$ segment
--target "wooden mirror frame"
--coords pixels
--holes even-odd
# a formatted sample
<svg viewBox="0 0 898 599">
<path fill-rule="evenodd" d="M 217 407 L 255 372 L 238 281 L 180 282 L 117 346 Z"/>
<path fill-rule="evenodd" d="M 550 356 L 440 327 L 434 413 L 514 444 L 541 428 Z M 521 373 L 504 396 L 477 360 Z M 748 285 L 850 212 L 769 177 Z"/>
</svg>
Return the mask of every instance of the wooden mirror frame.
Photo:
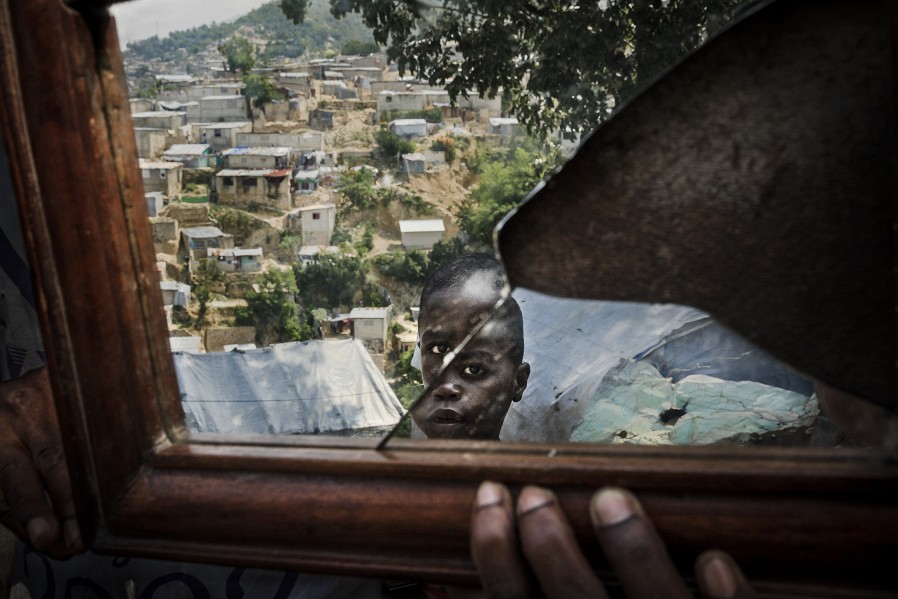
<svg viewBox="0 0 898 599">
<path fill-rule="evenodd" d="M 188 436 L 177 417 L 180 407 L 157 280 L 118 41 L 104 8 L 81 2 L 77 10 L 56 0 L 0 3 L 0 63 L 2 124 L 39 296 L 54 393 L 82 530 L 94 551 L 369 576 L 472 583 L 476 578 L 468 553 L 468 526 L 475 490 L 482 479 L 553 487 L 588 553 L 603 567 L 587 516 L 587 499 L 600 485 L 620 485 L 635 490 L 685 573 L 700 550 L 714 546 L 731 552 L 765 594 L 837 595 L 847 589 L 870 596 L 893 589 L 892 560 L 898 552 L 898 468 L 863 449 L 818 450 L 797 448 L 641 447 L 397 441 L 381 452 L 352 439 Z"/>
</svg>

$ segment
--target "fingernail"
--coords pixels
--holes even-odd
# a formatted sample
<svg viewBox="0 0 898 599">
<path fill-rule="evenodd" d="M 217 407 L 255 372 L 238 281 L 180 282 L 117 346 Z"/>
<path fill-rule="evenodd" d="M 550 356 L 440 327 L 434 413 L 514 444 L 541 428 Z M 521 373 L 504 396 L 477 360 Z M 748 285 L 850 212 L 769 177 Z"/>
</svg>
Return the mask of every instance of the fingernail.
<svg viewBox="0 0 898 599">
<path fill-rule="evenodd" d="M 595 525 L 605 527 L 617 524 L 633 516 L 638 512 L 632 496 L 618 488 L 605 488 L 595 494 L 590 504 L 590 513 Z"/>
<path fill-rule="evenodd" d="M 718 555 L 714 555 L 705 561 L 701 566 L 706 587 L 705 590 L 707 594 L 721 599 L 735 596 L 737 589 L 737 582 L 731 566 L 725 559 Z"/>
<path fill-rule="evenodd" d="M 49 541 L 47 537 L 52 534 L 52 524 L 47 518 L 38 516 L 29 520 L 26 526 L 26 530 L 30 543 L 35 547 L 40 549 L 45 547 Z"/>
<path fill-rule="evenodd" d="M 522 491 L 518 501 L 518 511 L 519 515 L 525 515 L 546 506 L 554 502 L 554 495 L 548 490 L 540 487 L 532 486 L 527 486 Z"/>
<path fill-rule="evenodd" d="M 476 499 L 476 503 L 478 507 L 485 507 L 494 505 L 498 505 L 502 503 L 502 492 L 499 484 L 489 481 L 484 481 L 480 486 L 477 492 Z"/>
<path fill-rule="evenodd" d="M 82 542 L 80 530 L 77 520 L 70 518 L 65 521 L 64 526 L 64 535 L 66 544 L 69 549 L 73 549 L 80 546 Z"/>
</svg>

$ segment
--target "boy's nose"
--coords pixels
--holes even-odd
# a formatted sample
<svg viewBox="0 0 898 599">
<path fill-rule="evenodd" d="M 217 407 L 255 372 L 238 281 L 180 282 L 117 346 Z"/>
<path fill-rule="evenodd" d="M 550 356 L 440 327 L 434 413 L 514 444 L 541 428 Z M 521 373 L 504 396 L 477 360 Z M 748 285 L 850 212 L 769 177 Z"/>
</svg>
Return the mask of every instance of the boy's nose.
<svg viewBox="0 0 898 599">
<path fill-rule="evenodd" d="M 444 400 L 451 400 L 458 399 L 461 394 L 461 389 L 456 383 L 450 380 L 444 380 L 434 389 L 434 396 L 439 399 Z"/>
</svg>

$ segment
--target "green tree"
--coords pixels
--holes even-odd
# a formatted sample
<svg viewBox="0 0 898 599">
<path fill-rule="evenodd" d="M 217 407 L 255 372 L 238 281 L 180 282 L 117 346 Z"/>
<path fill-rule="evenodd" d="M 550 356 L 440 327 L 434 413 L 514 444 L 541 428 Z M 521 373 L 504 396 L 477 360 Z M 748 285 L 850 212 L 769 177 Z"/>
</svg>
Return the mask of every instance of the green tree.
<svg viewBox="0 0 898 599">
<path fill-rule="evenodd" d="M 376 207 L 377 203 L 377 193 L 374 187 L 375 177 L 374 172 L 367 168 L 361 168 L 355 171 L 347 171 L 341 178 L 339 187 L 339 191 L 344 197 L 352 208 L 357 209 L 367 209 Z"/>
<path fill-rule="evenodd" d="M 455 146 L 452 138 L 446 137 L 441 137 L 432 142 L 431 149 L 435 151 L 443 151 L 447 163 L 452 163 L 456 156 Z"/>
<path fill-rule="evenodd" d="M 295 279 L 303 305 L 308 309 L 315 307 L 331 308 L 336 306 L 369 305 L 382 305 L 377 289 L 368 279 L 369 265 L 357 256 L 336 256 L 324 254 L 319 256 L 318 264 L 294 265 Z"/>
<path fill-rule="evenodd" d="M 285 16 L 297 25 L 304 23 L 309 2 L 309 0 L 280 0 L 279 5 Z"/>
<path fill-rule="evenodd" d="M 241 36 L 235 36 L 222 43 L 218 46 L 218 50 L 225 58 L 227 65 L 227 70 L 233 73 L 239 73 L 245 75 L 249 73 L 255 65 L 255 52 L 253 44 L 247 39 Z"/>
<path fill-rule="evenodd" d="M 341 53 L 345 55 L 366 56 L 380 51 L 378 44 L 372 41 L 364 41 L 352 39 L 344 43 L 342 47 Z"/>
<path fill-rule="evenodd" d="M 375 139 L 383 154 L 388 157 L 393 158 L 400 154 L 412 153 L 415 148 L 414 144 L 410 141 L 401 137 L 391 130 L 385 127 L 381 127 L 375 134 Z"/>
<path fill-rule="evenodd" d="M 561 163 L 562 159 L 557 150 L 540 150 L 532 146 L 524 146 L 513 148 L 506 157 L 483 164 L 480 181 L 466 200 L 461 204 L 457 215 L 460 228 L 468 235 L 472 243 L 486 247 L 492 247 L 492 231 L 497 224 L 512 208 L 516 207 L 537 184 L 542 179 Z"/>
<path fill-rule="evenodd" d="M 428 266 L 427 273 L 433 272 L 437 268 L 445 264 L 466 253 L 465 247 L 460 238 L 456 237 L 444 239 L 439 241 L 432 247 L 429 258 L 430 262 Z"/>
<path fill-rule="evenodd" d="M 259 221 L 243 211 L 225 207 L 217 206 L 213 208 L 212 215 L 213 218 L 223 232 L 234 235 L 236 243 L 239 245 L 245 242 L 254 231 L 262 225 Z"/>
<path fill-rule="evenodd" d="M 366 223 L 360 240 L 354 246 L 357 253 L 361 256 L 367 255 L 373 248 L 373 241 L 376 228 L 374 224 L 370 222 Z"/>
<path fill-rule="evenodd" d="M 298 292 L 296 282 L 292 272 L 273 269 L 265 272 L 258 284 L 260 291 L 252 291 L 246 296 L 247 306 L 237 312 L 237 325 L 255 326 L 257 343 L 263 346 L 278 342 L 307 340 L 313 338 L 313 331 L 301 316 L 296 297 Z"/>
<path fill-rule="evenodd" d="M 400 281 L 413 284 L 422 284 L 428 271 L 429 261 L 427 254 L 421 251 L 412 249 L 413 250 L 399 250 L 377 255 L 373 259 L 374 264 L 381 273 Z"/>
<path fill-rule="evenodd" d="M 197 271 L 193 276 L 193 292 L 198 304 L 198 311 L 197 316 L 194 322 L 194 328 L 201 329 L 205 322 L 208 309 L 208 303 L 211 298 L 211 289 L 213 282 L 224 280 L 224 275 L 220 270 L 217 262 L 213 259 L 204 258 L 199 260 Z"/>
<path fill-rule="evenodd" d="M 435 4 L 401 0 L 329 0 L 335 17 L 357 12 L 372 31 L 375 41 L 387 47 L 388 58 L 397 62 L 401 71 L 445 87 L 454 100 L 472 90 L 490 99 L 504 93 L 511 111 L 532 132 L 545 132 L 559 129 L 571 134 L 592 129 L 606 117 L 612 107 L 631 97 L 635 91 L 689 52 L 730 19 L 734 11 L 749 0 L 602 0 L 591 2 L 544 0 L 444 0 Z M 306 0 L 294 0 L 288 16 L 301 23 Z"/>
<path fill-rule="evenodd" d="M 245 95 L 252 100 L 253 105 L 257 106 L 275 100 L 280 100 L 284 98 L 283 94 L 274 86 L 266 75 L 256 74 L 250 73 L 244 76 L 245 90 Z"/>
</svg>

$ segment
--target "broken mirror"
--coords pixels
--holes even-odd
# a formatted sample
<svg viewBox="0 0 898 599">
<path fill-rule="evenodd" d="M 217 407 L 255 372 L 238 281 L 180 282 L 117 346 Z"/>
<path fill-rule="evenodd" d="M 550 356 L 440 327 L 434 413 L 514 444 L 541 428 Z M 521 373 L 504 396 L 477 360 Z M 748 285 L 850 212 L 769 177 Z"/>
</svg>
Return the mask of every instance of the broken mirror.
<svg viewBox="0 0 898 599">
<path fill-rule="evenodd" d="M 760 111 L 797 105 L 789 86 L 776 95 L 759 76 L 773 58 L 774 46 L 740 72 L 737 67 L 756 47 L 742 24 L 726 33 L 737 42 L 714 42 L 644 92 L 650 81 L 737 18 L 746 22 L 769 3 L 699 2 L 577 5 L 543 16 L 540 32 L 518 29 L 513 11 L 503 15 L 467 14 L 421 5 L 419 29 L 384 54 L 356 14 L 333 20 L 325 3 L 311 3 L 304 26 L 292 25 L 275 2 L 225 25 L 206 24 L 161 38 L 123 40 L 135 133 L 172 348 L 187 426 L 193 433 L 330 435 L 381 438 L 392 430 L 394 436 L 493 438 L 498 418 L 504 440 L 673 443 L 749 442 L 839 443 L 838 436 L 821 421 L 811 382 L 717 321 L 719 304 L 700 296 L 694 303 L 660 293 L 633 298 L 616 279 L 599 279 L 586 265 L 607 259 L 650 276 L 646 262 L 606 254 L 597 240 L 650 252 L 654 265 L 684 277 L 704 265 L 674 262 L 678 240 L 702 248 L 705 241 L 677 230 L 685 219 L 735 239 L 755 239 L 766 224 L 712 220 L 689 193 L 700 188 L 726 209 L 762 213 L 788 159 L 747 139 L 745 130 L 760 129 L 741 112 L 752 101 Z M 499 249 L 505 262 L 514 255 L 537 266 L 545 286 L 514 280 L 525 350 L 517 350 L 513 306 L 492 280 L 466 313 L 463 293 L 441 290 L 453 306 L 437 319 L 420 298 L 426 278 L 462 255 L 492 251 L 493 227 L 540 179 L 561 168 L 527 205 L 554 198 L 540 218 L 558 250 L 532 249 L 518 237 Z M 474 57 L 459 44 L 449 59 L 457 75 L 435 86 L 424 68 L 440 66 L 421 57 L 419 73 L 408 71 L 415 42 L 451 28 L 454 18 L 476 22 L 496 49 L 531 48 L 528 60 L 495 52 L 495 75 L 461 76 Z M 609 124 L 628 118 L 649 130 L 667 130 L 658 157 L 627 170 L 646 143 L 636 137 L 615 141 L 623 154 L 604 164 L 633 175 L 612 181 L 562 165 L 574 154 L 582 164 L 599 146 L 602 130 L 577 150 L 582 138 L 617 109 Z M 471 415 L 444 405 L 419 416 L 450 375 L 484 378 L 501 361 L 501 380 L 488 390 L 498 407 Z M 643 202 L 606 221 L 596 191 L 616 198 L 624 188 Z M 121 32 L 129 30 L 128 13 L 155 1 L 143 0 L 114 8 Z M 730 280 L 741 278 L 745 271 L 731 251 L 719 254 Z M 474 362 L 462 339 L 489 346 L 490 360 Z M 668 206 L 666 240 L 645 234 Z M 568 47 L 552 31 L 579 31 L 562 39 L 590 40 L 589 52 Z M 664 83 L 690 69 L 708 77 L 692 76 L 685 85 Z M 332 35 L 316 42 L 310 30 L 326 21 Z M 662 189 L 650 188 L 661 172 L 678 175 Z M 569 282 L 594 278 L 586 296 Z M 749 195 L 731 190 L 766 177 Z M 583 299 L 627 299 L 664 304 L 616 303 Z M 573 219 L 577 226 L 563 231 L 554 223 Z M 731 327 L 756 341 L 752 328 Z M 571 209 L 592 202 L 596 212 Z M 498 304 L 498 317 L 481 316 Z M 698 64 L 710 54 L 720 64 Z M 713 102 L 705 86 L 717 84 Z M 795 127 L 785 115 L 777 126 Z"/>
<path fill-rule="evenodd" d="M 861 444 L 895 447 L 892 172 L 893 145 L 889 134 L 890 110 L 888 34 L 879 24 L 884 6 L 871 5 L 845 19 L 835 4 L 818 13 L 786 2 L 764 5 L 708 44 L 624 107 L 585 142 L 576 155 L 500 225 L 496 242 L 524 322 L 524 356 L 530 372 L 522 400 L 511 403 L 501 434 L 505 440 L 664 444 L 715 444 L 839 446 Z M 844 84 L 833 86 L 830 58 L 843 56 Z M 446 366 L 447 374 L 431 385 L 425 403 L 459 371 Z M 466 347 L 451 348 L 450 356 L 465 356 Z M 859 143 L 841 144 L 846 135 Z"/>
</svg>

